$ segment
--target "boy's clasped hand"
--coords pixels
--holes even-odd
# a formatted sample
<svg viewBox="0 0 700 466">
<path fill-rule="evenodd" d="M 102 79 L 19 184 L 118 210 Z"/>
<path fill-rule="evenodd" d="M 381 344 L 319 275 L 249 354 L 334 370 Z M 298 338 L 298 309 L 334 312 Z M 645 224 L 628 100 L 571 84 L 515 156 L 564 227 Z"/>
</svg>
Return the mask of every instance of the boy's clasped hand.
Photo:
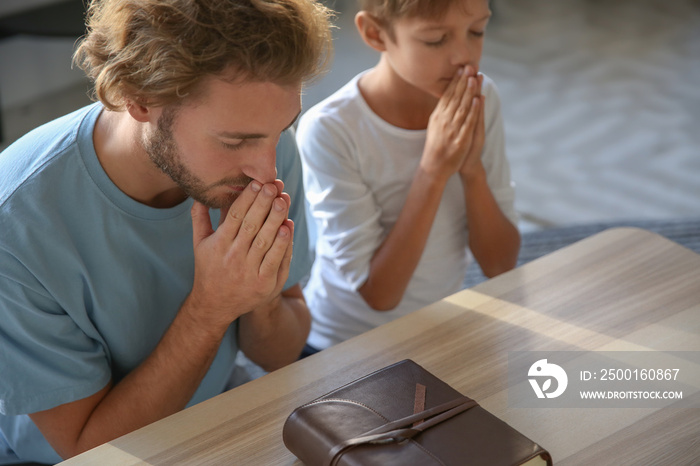
<svg viewBox="0 0 700 466">
<path fill-rule="evenodd" d="M 480 156 L 484 143 L 484 112 L 485 98 L 481 93 L 483 75 L 477 73 L 473 67 L 467 66 L 458 70 L 439 101 L 429 120 L 426 143 L 421 162 L 423 170 L 445 180 L 458 171 L 465 178 L 480 164 Z"/>
</svg>

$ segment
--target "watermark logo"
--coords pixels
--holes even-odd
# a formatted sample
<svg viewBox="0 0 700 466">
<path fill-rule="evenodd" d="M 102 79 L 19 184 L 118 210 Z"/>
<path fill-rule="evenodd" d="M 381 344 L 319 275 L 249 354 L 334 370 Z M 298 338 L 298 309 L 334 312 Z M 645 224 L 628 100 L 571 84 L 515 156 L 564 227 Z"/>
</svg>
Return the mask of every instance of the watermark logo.
<svg viewBox="0 0 700 466">
<path fill-rule="evenodd" d="M 700 407 L 700 351 L 672 352 L 646 351 L 517 351 L 508 353 L 508 405 L 517 408 L 662 408 L 674 406 L 675 408 Z"/>
<path fill-rule="evenodd" d="M 533 364 L 529 369 L 528 376 L 537 378 L 532 378 L 528 379 L 538 398 L 555 398 L 564 393 L 568 384 L 568 378 L 564 369 L 556 364 L 548 363 L 546 359 L 540 359 Z M 549 391 L 552 385 L 552 379 L 556 380 L 556 390 Z M 539 384 L 538 379 L 544 379 L 542 385 Z"/>
</svg>

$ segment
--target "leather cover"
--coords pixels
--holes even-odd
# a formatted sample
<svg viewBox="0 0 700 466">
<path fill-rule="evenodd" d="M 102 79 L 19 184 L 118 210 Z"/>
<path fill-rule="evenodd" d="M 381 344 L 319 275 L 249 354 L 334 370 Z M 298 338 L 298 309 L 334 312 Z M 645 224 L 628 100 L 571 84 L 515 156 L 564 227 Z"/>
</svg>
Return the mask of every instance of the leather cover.
<svg viewBox="0 0 700 466">
<path fill-rule="evenodd" d="M 551 457 L 547 451 L 481 407 L 473 400 L 464 396 L 411 360 L 404 360 L 375 372 L 337 389 L 294 410 L 283 426 L 283 439 L 287 448 L 308 466 L 437 465 L 521 465 L 533 459 L 551 466 Z"/>
</svg>

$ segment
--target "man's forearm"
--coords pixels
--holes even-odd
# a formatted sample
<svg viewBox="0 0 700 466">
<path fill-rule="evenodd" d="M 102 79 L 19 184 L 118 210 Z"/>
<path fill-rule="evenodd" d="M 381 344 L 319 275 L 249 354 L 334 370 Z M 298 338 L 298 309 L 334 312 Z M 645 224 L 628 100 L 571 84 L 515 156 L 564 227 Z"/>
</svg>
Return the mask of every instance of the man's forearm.
<svg viewBox="0 0 700 466">
<path fill-rule="evenodd" d="M 297 360 L 303 348 L 310 330 L 311 321 L 310 314 L 299 285 L 283 292 L 269 308 L 256 310 L 242 316 L 239 320 L 239 346 L 249 359 L 268 371 L 276 370 Z"/>
<path fill-rule="evenodd" d="M 194 317 L 194 305 L 188 298 L 166 333 L 148 358 L 116 385 L 109 385 L 93 396 L 30 415 L 47 439 L 60 455 L 65 458 L 75 455 L 175 413 L 183 409 L 192 397 L 212 363 L 227 328 L 208 328 Z"/>
</svg>

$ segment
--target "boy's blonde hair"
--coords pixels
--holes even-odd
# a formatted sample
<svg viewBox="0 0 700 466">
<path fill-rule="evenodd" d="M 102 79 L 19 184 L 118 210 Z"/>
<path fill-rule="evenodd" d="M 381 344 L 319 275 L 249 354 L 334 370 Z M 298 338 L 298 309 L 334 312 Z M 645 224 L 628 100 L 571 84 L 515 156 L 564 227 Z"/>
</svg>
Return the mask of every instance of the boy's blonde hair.
<svg viewBox="0 0 700 466">
<path fill-rule="evenodd" d="M 331 12 L 317 1 L 308 0 L 93 0 L 88 9 L 87 34 L 75 52 L 74 61 L 93 80 L 96 97 L 108 108 L 114 110 L 122 109 L 127 98 L 153 106 L 169 106 L 196 92 L 196 86 L 204 76 L 221 75 L 226 79 L 245 79 L 286 84 L 298 83 L 316 76 L 331 58 L 332 44 L 329 21 Z M 230 69 L 235 70 L 235 76 L 222 75 Z"/>
<path fill-rule="evenodd" d="M 383 26 L 391 30 L 391 26 L 394 20 L 404 17 L 422 17 L 432 19 L 438 18 L 445 14 L 451 5 L 458 0 L 359 0 L 360 9 L 366 11 Z"/>
</svg>

